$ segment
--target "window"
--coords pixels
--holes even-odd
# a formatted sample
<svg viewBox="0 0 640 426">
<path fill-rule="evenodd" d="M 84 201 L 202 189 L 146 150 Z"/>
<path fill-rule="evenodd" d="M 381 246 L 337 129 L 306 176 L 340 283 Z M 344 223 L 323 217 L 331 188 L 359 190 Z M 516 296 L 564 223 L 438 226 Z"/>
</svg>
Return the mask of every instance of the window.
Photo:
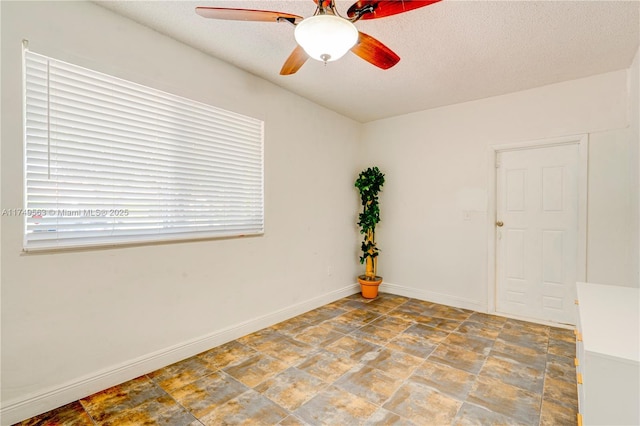
<svg viewBox="0 0 640 426">
<path fill-rule="evenodd" d="M 263 195 L 263 121 L 255 119 L 170 94 L 30 52 L 25 52 L 25 250 L 32 250 L 260 234 L 264 228 Z"/>
</svg>

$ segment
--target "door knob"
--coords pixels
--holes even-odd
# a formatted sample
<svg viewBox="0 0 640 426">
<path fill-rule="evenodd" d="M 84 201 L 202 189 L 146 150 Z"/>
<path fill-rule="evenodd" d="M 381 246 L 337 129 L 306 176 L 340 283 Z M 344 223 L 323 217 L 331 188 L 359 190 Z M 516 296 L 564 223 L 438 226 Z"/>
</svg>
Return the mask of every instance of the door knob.
<svg viewBox="0 0 640 426">
<path fill-rule="evenodd" d="M 501 227 L 505 224 L 501 221 L 497 221 L 496 224 L 497 227 Z"/>
</svg>

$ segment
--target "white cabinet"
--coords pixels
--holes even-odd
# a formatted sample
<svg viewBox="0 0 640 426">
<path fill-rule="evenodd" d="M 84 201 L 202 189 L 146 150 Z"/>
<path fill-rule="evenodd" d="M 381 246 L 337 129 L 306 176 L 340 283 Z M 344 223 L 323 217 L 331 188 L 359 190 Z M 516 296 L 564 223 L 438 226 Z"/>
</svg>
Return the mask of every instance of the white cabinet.
<svg viewBox="0 0 640 426">
<path fill-rule="evenodd" d="M 578 313 L 577 336 L 577 360 L 579 411 L 584 425 L 640 425 L 640 294 L 638 289 L 625 287 L 587 283 L 577 283 L 577 303 Z"/>
</svg>

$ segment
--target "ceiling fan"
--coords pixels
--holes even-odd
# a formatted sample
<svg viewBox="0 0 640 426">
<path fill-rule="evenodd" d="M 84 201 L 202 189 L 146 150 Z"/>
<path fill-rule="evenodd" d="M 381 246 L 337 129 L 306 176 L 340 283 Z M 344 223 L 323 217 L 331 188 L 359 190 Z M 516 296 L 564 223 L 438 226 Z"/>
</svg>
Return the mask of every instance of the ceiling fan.
<svg viewBox="0 0 640 426">
<path fill-rule="evenodd" d="M 196 13 L 204 18 L 229 20 L 274 22 L 286 22 L 295 26 L 294 36 L 298 44 L 285 62 L 280 72 L 282 76 L 296 73 L 309 57 L 324 62 L 334 61 L 340 58 L 349 50 L 366 61 L 382 69 L 389 69 L 399 62 L 400 57 L 377 39 L 357 30 L 354 23 L 359 20 L 377 19 L 409 11 L 435 3 L 442 0 L 359 0 L 347 9 L 347 17 L 341 16 L 336 9 L 334 0 L 313 0 L 317 7 L 313 16 L 306 18 L 293 14 L 263 10 L 212 7 L 196 7 Z"/>
</svg>

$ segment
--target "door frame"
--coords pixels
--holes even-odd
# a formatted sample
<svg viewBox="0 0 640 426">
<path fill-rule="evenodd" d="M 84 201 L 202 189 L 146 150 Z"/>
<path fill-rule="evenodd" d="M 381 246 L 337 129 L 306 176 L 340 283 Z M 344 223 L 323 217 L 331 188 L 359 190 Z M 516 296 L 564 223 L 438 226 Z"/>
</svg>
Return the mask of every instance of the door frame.
<svg viewBox="0 0 640 426">
<path fill-rule="evenodd" d="M 578 229 L 576 277 L 578 281 L 586 281 L 587 271 L 587 216 L 588 184 L 588 133 L 568 136 L 489 146 L 488 154 L 488 203 L 486 228 L 488 237 L 488 278 L 487 313 L 496 314 L 497 275 L 496 254 L 497 247 L 496 240 L 495 224 L 497 220 L 497 192 L 496 161 L 498 153 L 508 151 L 533 149 L 538 148 L 577 144 L 579 149 L 578 168 Z"/>
</svg>

